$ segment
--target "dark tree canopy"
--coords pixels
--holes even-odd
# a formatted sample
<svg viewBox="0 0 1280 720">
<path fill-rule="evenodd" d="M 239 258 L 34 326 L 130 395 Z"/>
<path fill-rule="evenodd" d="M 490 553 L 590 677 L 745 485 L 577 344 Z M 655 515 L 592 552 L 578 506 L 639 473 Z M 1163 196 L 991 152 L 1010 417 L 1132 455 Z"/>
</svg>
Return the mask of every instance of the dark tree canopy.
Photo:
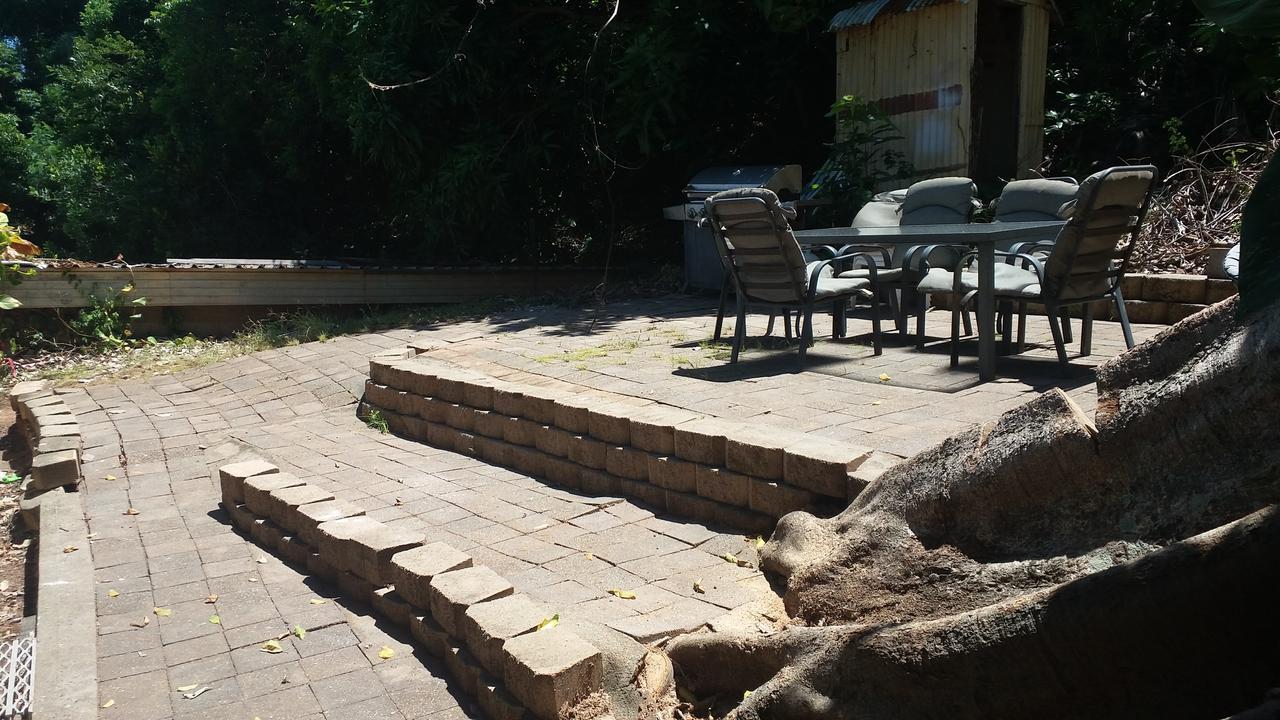
<svg viewBox="0 0 1280 720">
<path fill-rule="evenodd" d="M 613 236 L 623 259 L 674 257 L 678 230 L 658 217 L 697 168 L 727 162 L 799 162 L 811 173 L 823 160 L 833 131 L 825 114 L 834 97 L 834 41 L 825 24 L 849 0 L 640 0 L 621 3 L 617 17 L 595 41 L 615 5 L 591 0 L 464 3 L 430 0 L 8 0 L 0 14 L 0 196 L 47 250 L 88 259 L 158 260 L 168 256 L 368 257 L 409 263 L 598 261 Z M 1264 97 L 1280 73 L 1275 42 L 1222 35 L 1201 20 L 1189 0 L 1092 0 L 1060 5 L 1050 72 L 1051 146 L 1057 166 L 1075 172 L 1122 155 L 1163 157 L 1178 142 L 1194 143 L 1225 119 L 1238 118 L 1224 133 L 1262 133 L 1271 110 Z M 396 84 L 430 78 L 396 90 L 375 91 L 366 83 Z"/>
</svg>

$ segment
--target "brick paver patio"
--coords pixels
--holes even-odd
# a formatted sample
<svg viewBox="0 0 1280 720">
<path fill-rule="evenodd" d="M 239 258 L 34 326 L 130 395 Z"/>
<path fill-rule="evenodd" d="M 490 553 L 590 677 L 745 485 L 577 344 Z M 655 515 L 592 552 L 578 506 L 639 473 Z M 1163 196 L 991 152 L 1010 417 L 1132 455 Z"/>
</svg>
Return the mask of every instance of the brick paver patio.
<svg viewBox="0 0 1280 720">
<path fill-rule="evenodd" d="M 66 396 L 84 431 L 84 487 L 97 592 L 100 696 L 102 718 L 418 718 L 479 717 L 471 698 L 452 692 L 442 667 L 366 608 L 343 600 L 338 589 L 293 569 L 231 529 L 210 468 L 250 451 L 390 524 L 405 526 L 464 551 L 530 595 L 559 610 L 563 624 L 599 645 L 616 664 L 640 658 L 644 643 L 706 622 L 736 608 L 776 618 L 777 595 L 757 570 L 754 539 L 673 517 L 659 517 L 632 500 L 584 496 L 470 458 L 377 432 L 357 421 L 353 406 L 363 389 L 370 354 L 413 343 L 447 360 L 511 380 L 537 375 L 717 415 L 847 440 L 906 456 L 1057 385 L 1090 410 L 1095 400 L 1089 365 L 1122 349 L 1117 325 L 1096 323 L 1093 358 L 1073 360 L 1080 369 L 1064 379 L 1058 376 L 1044 318 L 1030 318 L 1032 351 L 1001 363 L 1006 379 L 977 385 L 972 365 L 951 372 L 944 347 L 921 352 L 893 345 L 878 359 L 858 340 L 819 343 L 802 370 L 792 350 L 751 350 L 734 369 L 716 357 L 722 350 L 704 345 L 714 319 L 705 299 L 680 297 L 613 305 L 610 314 L 546 308 L 420 330 L 396 330 L 268 351 L 177 374 L 73 389 Z M 931 312 L 931 329 L 941 337 L 948 315 Z M 280 653 L 263 653 L 261 643 L 282 636 Z M 722 560 L 726 552 L 752 563 L 744 568 Z M 633 590 L 636 600 L 614 598 L 609 589 Z M 853 335 L 867 331 L 867 322 L 851 320 Z M 214 688 L 189 700 L 190 686 Z M 1138 327 L 1139 341 L 1160 328 Z M 763 319 L 754 316 L 748 326 L 763 329 Z M 285 635 L 299 626 L 306 637 Z"/>
</svg>

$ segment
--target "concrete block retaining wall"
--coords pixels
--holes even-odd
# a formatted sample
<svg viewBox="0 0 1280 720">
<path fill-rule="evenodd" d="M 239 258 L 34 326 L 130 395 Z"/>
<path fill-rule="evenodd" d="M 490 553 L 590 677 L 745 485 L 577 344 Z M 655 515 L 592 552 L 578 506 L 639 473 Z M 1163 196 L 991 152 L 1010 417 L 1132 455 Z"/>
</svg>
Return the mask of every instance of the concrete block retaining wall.
<svg viewBox="0 0 1280 720">
<path fill-rule="evenodd" d="M 825 505 L 842 509 L 870 480 L 858 469 L 879 452 L 837 441 L 715 418 L 629 396 L 582 391 L 578 388 L 525 385 L 503 381 L 433 360 L 408 349 L 383 352 L 370 361 L 370 377 L 359 411 L 366 418 L 376 411 L 394 433 L 584 492 L 633 498 L 670 513 L 753 532 L 769 533 L 780 516 L 792 511 Z"/>
<path fill-rule="evenodd" d="M 363 508 L 333 500 L 333 496 L 265 462 L 254 460 L 225 465 L 219 471 L 223 502 L 235 525 L 289 562 L 336 583 L 349 598 L 369 604 L 384 617 L 408 630 L 429 653 L 442 660 L 460 689 L 475 696 L 479 705 L 493 720 L 518 720 L 529 716 L 543 720 L 559 720 L 575 704 L 602 689 L 603 660 L 600 650 L 570 631 L 557 627 L 538 630 L 554 611 L 526 596 L 515 593 L 512 584 L 487 567 L 474 566 L 470 557 L 452 547 L 366 517 Z"/>
<path fill-rule="evenodd" d="M 19 512 L 24 524 L 36 534 L 36 655 L 31 717 L 53 720 L 87 720 L 97 716 L 97 630 L 93 589 L 93 567 L 86 521 L 79 492 L 74 492 L 81 479 L 81 435 L 77 418 L 46 380 L 17 383 L 10 392 L 10 403 L 17 416 L 20 435 L 29 447 L 32 460 L 29 476 L 24 480 Z"/>
</svg>

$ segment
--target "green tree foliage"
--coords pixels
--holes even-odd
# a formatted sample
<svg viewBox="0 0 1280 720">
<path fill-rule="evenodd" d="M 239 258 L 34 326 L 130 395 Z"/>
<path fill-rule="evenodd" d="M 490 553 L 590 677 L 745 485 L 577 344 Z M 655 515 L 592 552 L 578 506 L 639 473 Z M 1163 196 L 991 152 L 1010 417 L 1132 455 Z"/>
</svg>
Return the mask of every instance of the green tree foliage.
<svg viewBox="0 0 1280 720">
<path fill-rule="evenodd" d="M 853 0 L 623 0 L 613 23 L 611 0 L 8 0 L 0 6 L 0 193 L 24 211 L 20 219 L 51 253 L 101 260 L 123 253 L 131 262 L 190 255 L 378 258 L 403 263 L 570 261 L 600 259 L 611 236 L 625 253 L 674 256 L 676 229 L 659 219 L 659 207 L 680 201 L 679 189 L 696 169 L 722 163 L 800 162 L 810 173 L 828 159 L 835 45 L 825 23 Z M 1193 145 L 1226 118 L 1239 118 L 1220 133 L 1258 134 L 1269 114 L 1263 91 L 1277 87 L 1275 41 L 1224 34 L 1204 21 L 1188 0 L 1083 0 L 1059 6 L 1051 66 L 1052 149 L 1059 166 L 1076 174 L 1121 157 L 1161 155 L 1173 129 Z M 369 84 L 414 83 L 396 90 L 371 90 Z"/>
<path fill-rule="evenodd" d="M 432 0 L 90 0 L 79 7 L 74 26 L 66 26 L 65 3 L 53 3 L 46 19 L 32 0 L 16 30 L 0 19 L 0 35 L 33 61 L 15 123 L 0 122 L 0 136 L 17 128 L 24 151 L 23 185 L 38 203 L 41 236 L 53 251 L 100 259 L 122 252 L 133 261 L 185 254 L 382 257 L 400 262 L 571 260 L 600 251 L 610 228 L 606 180 L 619 213 L 618 226 L 662 226 L 656 208 L 678 201 L 678 189 L 695 169 L 716 162 L 820 161 L 830 130 L 822 116 L 830 100 L 831 43 L 821 30 L 838 3 L 807 0 L 666 0 L 622 5 L 618 17 L 595 42 L 614 5 L 596 0 L 472 4 Z M 366 83 L 396 84 L 431 78 L 397 90 L 375 91 Z"/>
</svg>

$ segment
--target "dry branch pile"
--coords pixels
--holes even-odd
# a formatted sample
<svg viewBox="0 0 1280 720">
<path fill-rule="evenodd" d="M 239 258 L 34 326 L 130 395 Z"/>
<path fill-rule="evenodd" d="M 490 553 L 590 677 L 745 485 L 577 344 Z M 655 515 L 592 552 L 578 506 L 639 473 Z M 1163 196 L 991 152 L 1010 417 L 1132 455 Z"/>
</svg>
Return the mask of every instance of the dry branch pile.
<svg viewBox="0 0 1280 720">
<path fill-rule="evenodd" d="M 1131 261 L 1131 271 L 1201 273 L 1205 271 L 1208 248 L 1215 244 L 1234 244 L 1237 240 L 1244 206 L 1266 164 L 1280 145 L 1280 132 L 1274 132 L 1268 141 L 1218 145 L 1183 158 L 1161 183 Z"/>
</svg>

